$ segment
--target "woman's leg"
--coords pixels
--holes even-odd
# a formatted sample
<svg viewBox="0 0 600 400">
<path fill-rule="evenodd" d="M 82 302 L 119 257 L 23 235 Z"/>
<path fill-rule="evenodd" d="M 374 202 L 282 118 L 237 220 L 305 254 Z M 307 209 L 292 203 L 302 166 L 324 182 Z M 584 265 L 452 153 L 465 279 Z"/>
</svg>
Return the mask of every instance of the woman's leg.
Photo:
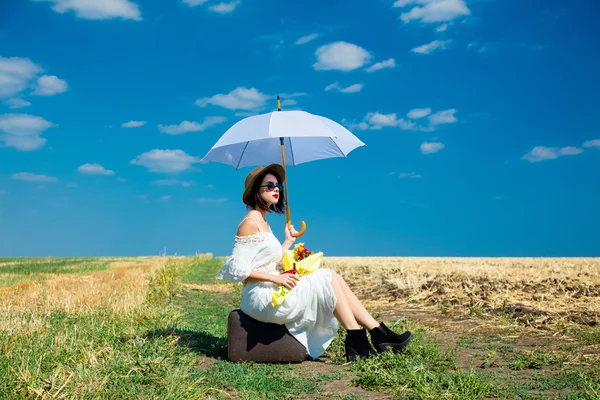
<svg viewBox="0 0 600 400">
<path fill-rule="evenodd" d="M 383 323 L 379 324 L 364 307 L 351 290 L 343 278 L 331 269 L 332 281 L 332 285 L 338 301 L 334 314 L 346 329 L 355 329 L 352 334 L 361 345 L 356 346 L 349 334 L 347 339 L 351 339 L 350 344 L 346 343 L 347 359 L 349 361 L 353 360 L 355 355 L 353 351 L 364 357 L 369 357 L 371 353 L 371 349 L 364 330 L 346 327 L 345 323 L 352 324 L 360 324 L 368 330 L 372 341 L 378 352 L 393 350 L 401 350 L 408 345 L 411 339 L 412 335 L 409 331 L 399 334 L 392 331 Z M 343 310 L 343 317 L 346 318 L 345 322 L 340 319 L 339 310 Z M 353 348 L 360 346 L 361 350 L 358 351 Z"/>
<path fill-rule="evenodd" d="M 370 330 L 380 325 L 370 314 L 361 303 L 356 296 L 351 290 L 342 276 L 341 276 L 332 270 L 332 280 L 337 280 L 343 289 L 345 296 L 345 298 L 348 303 L 353 315 L 354 319 L 362 326 L 369 330 Z"/>
<path fill-rule="evenodd" d="M 341 277 L 332 270 L 332 278 L 331 282 L 336 298 L 336 305 L 334 311 L 335 316 L 346 330 L 352 330 L 359 329 L 360 327 L 355 317 L 351 308 L 347 297 L 346 296 L 346 291 L 343 286 Z"/>
</svg>

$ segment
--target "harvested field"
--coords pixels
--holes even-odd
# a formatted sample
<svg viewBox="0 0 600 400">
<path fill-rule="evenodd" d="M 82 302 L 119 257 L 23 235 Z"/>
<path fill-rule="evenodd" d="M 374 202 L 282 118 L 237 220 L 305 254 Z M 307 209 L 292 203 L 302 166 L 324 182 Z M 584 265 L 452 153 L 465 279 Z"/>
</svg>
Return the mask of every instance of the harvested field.
<svg viewBox="0 0 600 400">
<path fill-rule="evenodd" d="M 371 308 L 383 311 L 391 307 L 417 309 L 452 316 L 468 315 L 491 316 L 504 316 L 522 325 L 544 330 L 556 331 L 571 325 L 586 327 L 598 326 L 600 319 L 600 259 L 593 258 L 390 258 L 328 257 L 324 260 L 323 267 L 331 267 L 345 276 L 349 284 Z"/>
</svg>

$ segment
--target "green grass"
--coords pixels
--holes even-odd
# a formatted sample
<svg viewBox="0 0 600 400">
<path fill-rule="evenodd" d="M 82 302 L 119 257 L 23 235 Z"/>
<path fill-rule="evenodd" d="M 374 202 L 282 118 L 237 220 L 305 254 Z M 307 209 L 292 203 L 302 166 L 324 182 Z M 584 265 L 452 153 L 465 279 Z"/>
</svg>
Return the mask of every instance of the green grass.
<svg viewBox="0 0 600 400">
<path fill-rule="evenodd" d="M 584 343 L 587 344 L 600 345 L 600 325 L 596 326 L 588 327 L 577 330 L 574 331 L 574 335 L 580 340 Z"/>
<path fill-rule="evenodd" d="M 89 272 L 94 272 L 106 269 L 109 264 L 99 259 L 89 258 L 43 258 L 41 259 L 0 259 L 5 261 L 0 261 L 5 263 L 10 262 L 10 264 L 0 265 L 0 273 L 5 273 L 25 275 L 40 274 L 80 273 Z"/>
<path fill-rule="evenodd" d="M 521 352 L 515 352 L 512 358 L 509 362 L 509 368 L 513 370 L 536 369 L 540 369 L 545 366 L 556 365 L 564 361 L 563 359 L 554 355 L 548 354 L 539 350 L 535 350 L 529 353 Z"/>
<path fill-rule="evenodd" d="M 356 363 L 352 368 L 358 376 L 353 382 L 365 388 L 373 390 L 385 390 L 399 399 L 437 399 L 441 398 L 464 399 L 479 399 L 484 397 L 497 396 L 503 392 L 498 377 L 491 373 L 482 373 L 471 370 L 463 371 L 458 365 L 456 359 L 456 349 L 440 351 L 437 341 L 427 335 L 424 330 L 416 329 L 411 343 L 403 354 L 385 353 L 373 358 Z"/>
<path fill-rule="evenodd" d="M 8 275 L 8 274 L 4 276 L 0 275 L 0 287 L 5 286 L 11 286 L 16 283 L 17 283 L 26 279 L 26 277 L 19 275 L 12 274 Z"/>
<path fill-rule="evenodd" d="M 45 258 L 39 257 L 41 258 L 29 257 L 13 257 L 15 258 L 7 257 L 0 257 L 0 265 L 1 263 L 12 262 L 22 262 L 31 261 L 42 260 Z"/>
</svg>

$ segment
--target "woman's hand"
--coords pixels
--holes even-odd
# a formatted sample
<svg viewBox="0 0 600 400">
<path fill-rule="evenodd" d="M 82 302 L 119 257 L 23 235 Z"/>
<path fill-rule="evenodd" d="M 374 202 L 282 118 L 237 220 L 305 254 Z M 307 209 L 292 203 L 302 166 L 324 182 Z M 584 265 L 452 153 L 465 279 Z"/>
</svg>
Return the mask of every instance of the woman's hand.
<svg viewBox="0 0 600 400">
<path fill-rule="evenodd" d="M 279 286 L 284 286 L 290 290 L 294 288 L 299 280 L 298 276 L 294 274 L 283 274 L 279 275 L 275 275 L 273 278 L 273 283 L 277 284 Z"/>
<path fill-rule="evenodd" d="M 298 232 L 294 229 L 293 225 L 290 225 L 288 229 L 288 226 L 286 222 L 285 229 L 285 239 L 288 243 L 293 244 L 297 238 L 294 235 Z"/>
</svg>

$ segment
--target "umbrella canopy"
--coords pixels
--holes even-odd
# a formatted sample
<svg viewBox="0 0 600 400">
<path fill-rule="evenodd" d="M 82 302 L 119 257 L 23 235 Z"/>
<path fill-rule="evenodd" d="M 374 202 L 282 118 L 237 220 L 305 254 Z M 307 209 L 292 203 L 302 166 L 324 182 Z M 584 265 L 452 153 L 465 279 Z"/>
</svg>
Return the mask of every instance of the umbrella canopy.
<svg viewBox="0 0 600 400">
<path fill-rule="evenodd" d="M 281 111 L 278 96 L 278 111 L 245 118 L 228 129 L 200 162 L 218 162 L 234 166 L 236 168 L 281 162 L 284 168 L 286 164 L 295 166 L 299 164 L 311 161 L 335 157 L 344 157 L 358 146 L 367 146 L 343 126 L 327 118 L 302 111 Z M 290 227 L 289 195 L 286 178 L 284 182 L 285 191 L 287 223 Z M 306 223 L 301 221 L 302 229 L 293 236 L 301 236 L 306 230 Z"/>
<path fill-rule="evenodd" d="M 354 148 L 366 145 L 343 126 L 327 118 L 302 111 L 277 111 L 246 118 L 238 122 L 225 132 L 204 158 L 200 162 L 218 162 L 234 166 L 236 168 L 282 162 L 280 147 L 283 141 L 285 152 L 285 163 L 294 166 L 311 161 L 335 157 L 346 157 Z"/>
</svg>

